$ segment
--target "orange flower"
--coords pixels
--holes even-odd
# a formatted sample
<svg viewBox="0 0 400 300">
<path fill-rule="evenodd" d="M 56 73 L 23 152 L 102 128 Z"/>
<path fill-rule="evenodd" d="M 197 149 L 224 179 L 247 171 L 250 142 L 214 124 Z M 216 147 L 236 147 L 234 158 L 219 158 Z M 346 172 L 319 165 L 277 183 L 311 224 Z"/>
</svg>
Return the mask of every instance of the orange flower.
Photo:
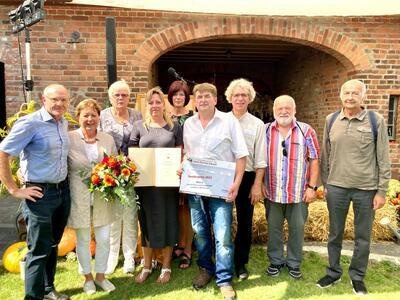
<svg viewBox="0 0 400 300">
<path fill-rule="evenodd" d="M 125 177 L 129 177 L 131 173 L 131 171 L 127 168 L 123 168 L 121 171 L 122 175 Z"/>
<path fill-rule="evenodd" d="M 110 175 L 105 175 L 104 180 L 104 185 L 107 186 L 115 186 L 116 184 L 114 178 Z"/>
<path fill-rule="evenodd" d="M 114 158 L 108 158 L 107 165 L 110 168 L 116 168 L 118 164 L 117 160 Z"/>
<path fill-rule="evenodd" d="M 131 162 L 130 167 L 133 173 L 136 172 L 137 168 L 135 164 L 133 162 L 132 164 Z"/>
<path fill-rule="evenodd" d="M 104 165 L 104 163 L 103 162 L 99 163 L 99 164 L 95 166 L 94 170 L 97 171 L 101 169 Z"/>
<path fill-rule="evenodd" d="M 97 185 L 99 185 L 101 180 L 99 176 L 97 174 L 93 174 L 91 177 L 91 180 L 92 184 Z"/>
</svg>

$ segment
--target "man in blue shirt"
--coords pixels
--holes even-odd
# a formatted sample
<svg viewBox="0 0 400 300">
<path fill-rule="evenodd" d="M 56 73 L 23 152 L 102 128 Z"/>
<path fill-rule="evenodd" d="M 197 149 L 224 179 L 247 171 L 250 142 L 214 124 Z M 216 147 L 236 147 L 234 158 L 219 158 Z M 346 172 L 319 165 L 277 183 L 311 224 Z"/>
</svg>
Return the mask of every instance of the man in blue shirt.
<svg viewBox="0 0 400 300">
<path fill-rule="evenodd" d="M 0 144 L 0 179 L 4 184 L 11 195 L 24 200 L 22 204 L 25 221 L 27 225 L 27 234 L 28 252 L 26 258 L 25 283 L 25 299 L 51 299 L 62 300 L 69 299 L 68 296 L 58 293 L 54 287 L 54 277 L 56 268 L 58 244 L 61 239 L 68 217 L 70 209 L 70 199 L 67 175 L 67 156 L 69 148 L 68 131 L 68 123 L 63 117 L 69 103 L 69 94 L 66 88 L 59 84 L 51 84 L 45 88 L 42 98 L 43 106 L 40 110 L 19 119 L 12 128 L 10 133 Z M 13 180 L 9 164 L 9 157 L 20 155 L 20 169 L 26 183 L 24 187 L 18 188 Z"/>
</svg>

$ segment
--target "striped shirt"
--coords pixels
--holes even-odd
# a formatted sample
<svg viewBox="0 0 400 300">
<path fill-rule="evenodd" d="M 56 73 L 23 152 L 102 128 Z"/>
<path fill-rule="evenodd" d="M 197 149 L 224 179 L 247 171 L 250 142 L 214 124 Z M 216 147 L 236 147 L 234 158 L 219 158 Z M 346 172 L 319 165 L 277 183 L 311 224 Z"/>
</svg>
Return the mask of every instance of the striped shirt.
<svg viewBox="0 0 400 300">
<path fill-rule="evenodd" d="M 309 178 L 309 159 L 319 159 L 319 149 L 316 132 L 310 125 L 300 122 L 292 122 L 291 128 L 285 138 L 280 133 L 276 121 L 266 124 L 267 159 L 268 165 L 266 169 L 266 182 L 270 200 L 277 203 L 287 204 L 303 202 L 303 197 Z"/>
</svg>

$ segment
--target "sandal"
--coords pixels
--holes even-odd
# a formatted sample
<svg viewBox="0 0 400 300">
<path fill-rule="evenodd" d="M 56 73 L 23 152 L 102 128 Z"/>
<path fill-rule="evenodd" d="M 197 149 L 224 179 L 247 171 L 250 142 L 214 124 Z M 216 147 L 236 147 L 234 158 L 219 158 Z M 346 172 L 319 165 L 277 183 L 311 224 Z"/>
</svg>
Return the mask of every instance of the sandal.
<svg viewBox="0 0 400 300">
<path fill-rule="evenodd" d="M 184 248 L 182 247 L 174 247 L 172 255 L 172 259 L 175 259 L 180 258 L 180 257 L 182 254 L 184 250 Z"/>
<path fill-rule="evenodd" d="M 135 277 L 135 282 L 139 284 L 140 284 L 144 283 L 151 274 L 152 272 L 151 268 L 144 267 L 140 273 Z"/>
<path fill-rule="evenodd" d="M 182 269 L 186 269 L 190 267 L 192 262 L 191 257 L 190 257 L 185 253 L 184 252 L 180 255 L 179 259 L 180 257 L 179 268 Z"/>
<path fill-rule="evenodd" d="M 161 272 L 156 282 L 159 283 L 164 284 L 169 282 L 170 281 L 171 273 L 171 269 L 169 268 L 163 268 L 162 267 Z"/>
</svg>

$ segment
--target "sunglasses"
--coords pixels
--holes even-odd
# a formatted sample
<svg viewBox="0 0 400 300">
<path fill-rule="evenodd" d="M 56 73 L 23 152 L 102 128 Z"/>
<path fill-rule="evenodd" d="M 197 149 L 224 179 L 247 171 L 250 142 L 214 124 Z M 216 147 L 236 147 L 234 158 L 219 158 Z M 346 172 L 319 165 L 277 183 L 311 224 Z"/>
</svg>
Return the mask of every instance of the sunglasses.
<svg viewBox="0 0 400 300">
<path fill-rule="evenodd" d="M 287 151 L 285 145 L 285 141 L 282 141 L 281 145 L 282 145 L 283 149 L 282 153 L 284 157 L 285 156 L 286 158 L 287 154 Z"/>
</svg>

